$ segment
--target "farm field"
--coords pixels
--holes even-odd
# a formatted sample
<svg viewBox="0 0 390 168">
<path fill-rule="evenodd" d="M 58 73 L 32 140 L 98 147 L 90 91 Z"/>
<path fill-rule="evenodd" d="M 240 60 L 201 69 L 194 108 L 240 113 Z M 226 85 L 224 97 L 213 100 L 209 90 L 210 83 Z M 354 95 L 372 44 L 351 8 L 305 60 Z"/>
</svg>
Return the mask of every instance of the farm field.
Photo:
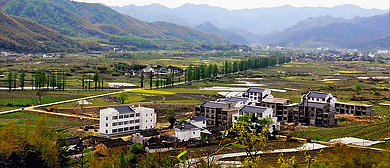
<svg viewBox="0 0 390 168">
<path fill-rule="evenodd" d="M 72 118 L 54 117 L 45 115 L 37 114 L 32 112 L 28 112 L 22 111 L 23 112 L 18 112 L 1 115 L 0 116 L 0 128 L 7 124 L 8 122 L 12 122 L 17 125 L 23 128 L 23 124 L 27 121 L 31 122 L 31 124 L 34 124 L 39 118 L 43 117 L 48 125 L 54 129 L 64 137 L 71 137 L 76 135 L 74 131 L 77 127 L 82 126 L 89 125 L 93 125 L 95 121 L 85 120 L 76 119 Z"/>
<path fill-rule="evenodd" d="M 383 140 L 390 137 L 390 123 L 387 121 L 382 121 L 382 122 L 371 124 L 356 124 L 343 122 L 338 124 L 338 126 L 334 127 L 327 128 L 323 127 L 310 127 L 300 130 L 296 130 L 290 132 L 292 136 L 301 138 L 305 138 L 309 136 L 313 139 L 323 141 L 328 141 L 332 139 L 347 137 L 352 137 L 365 139 L 372 140 Z"/>
</svg>

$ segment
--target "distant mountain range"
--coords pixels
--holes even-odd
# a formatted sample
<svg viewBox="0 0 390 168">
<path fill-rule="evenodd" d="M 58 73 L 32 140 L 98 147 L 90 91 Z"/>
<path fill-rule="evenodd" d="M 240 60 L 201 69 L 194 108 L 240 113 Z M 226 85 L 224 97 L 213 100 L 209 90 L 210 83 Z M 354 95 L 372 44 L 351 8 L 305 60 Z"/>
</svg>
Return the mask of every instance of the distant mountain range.
<svg viewBox="0 0 390 168">
<path fill-rule="evenodd" d="M 79 51 L 83 50 L 82 45 L 79 43 L 74 41 L 69 38 L 62 35 L 35 22 L 28 19 L 23 18 L 5 14 L 2 12 L 0 12 L 0 48 L 9 49 L 16 51 L 20 51 L 24 52 L 28 51 L 37 52 L 44 52 L 67 51 Z"/>
<path fill-rule="evenodd" d="M 269 40 L 265 43 L 282 46 L 307 47 L 324 47 L 353 48 L 357 46 L 360 48 L 364 48 L 364 44 L 368 44 L 377 40 L 390 36 L 390 12 L 385 14 L 368 17 L 363 17 L 365 18 L 358 17 L 351 19 L 334 18 L 329 16 L 314 18 L 309 18 L 300 22 L 280 33 L 270 36 L 265 39 Z M 377 45 L 377 47 L 389 48 L 390 46 L 382 45 Z M 372 47 L 373 45 L 368 45 Z"/>
<path fill-rule="evenodd" d="M 249 43 L 245 38 L 238 34 L 234 32 L 226 30 L 222 30 L 216 27 L 212 24 L 210 22 L 206 22 L 202 24 L 195 27 L 193 28 L 196 30 L 203 32 L 203 33 L 212 34 L 218 35 L 226 39 L 233 41 L 234 43 L 241 44 L 249 44 Z"/>
<path fill-rule="evenodd" d="M 121 14 L 110 8 L 104 5 L 95 3 L 84 3 L 66 0 L 0 0 L 0 9 L 7 14 L 27 18 L 67 36 L 87 38 L 88 37 L 95 37 L 103 39 L 108 39 L 112 36 L 127 36 L 145 38 L 152 41 L 170 41 L 190 43 L 225 44 L 231 44 L 232 42 L 216 35 L 205 34 L 187 27 L 181 26 L 166 22 L 156 22 L 150 23 L 138 20 L 126 15 Z"/>
<path fill-rule="evenodd" d="M 116 6 L 110 7 L 123 14 L 126 14 L 141 20 L 149 22 L 162 21 L 169 22 L 185 26 L 194 27 L 206 22 L 209 22 L 221 29 L 230 29 L 228 28 L 242 29 L 257 35 L 263 35 L 275 32 L 276 31 L 282 31 L 292 26 L 297 23 L 310 17 L 318 17 L 327 15 L 338 18 L 351 19 L 356 16 L 365 17 L 369 17 L 375 15 L 387 13 L 387 10 L 371 9 L 366 9 L 353 5 L 343 5 L 330 8 L 324 7 L 293 7 L 288 5 L 277 7 L 234 10 L 228 10 L 223 8 L 206 5 L 202 5 L 186 4 L 176 8 L 170 8 L 157 4 L 150 4 L 152 5 L 140 6 L 132 5 L 120 7 Z"/>
</svg>

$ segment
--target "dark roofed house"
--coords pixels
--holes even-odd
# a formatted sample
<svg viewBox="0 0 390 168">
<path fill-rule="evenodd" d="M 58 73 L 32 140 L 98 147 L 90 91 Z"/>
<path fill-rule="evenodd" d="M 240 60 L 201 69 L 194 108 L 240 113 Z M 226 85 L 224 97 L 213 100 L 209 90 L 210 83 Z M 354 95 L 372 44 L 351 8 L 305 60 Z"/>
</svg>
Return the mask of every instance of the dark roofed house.
<svg viewBox="0 0 390 168">
<path fill-rule="evenodd" d="M 142 130 L 135 132 L 132 136 L 132 141 L 133 143 L 137 143 L 146 144 L 149 139 L 153 137 L 158 138 L 160 137 L 160 133 L 155 129 L 151 129 L 147 130 Z"/>
<path fill-rule="evenodd" d="M 68 152 L 71 152 L 73 154 L 79 153 L 83 151 L 84 147 L 82 139 L 79 137 L 75 137 L 73 138 L 69 138 L 65 139 L 66 142 L 68 146 L 67 145 L 68 149 Z"/>
<path fill-rule="evenodd" d="M 97 153 L 103 155 L 107 155 L 115 153 L 126 152 L 128 149 L 128 143 L 123 140 L 122 138 L 117 138 L 119 139 L 114 139 L 107 141 L 105 141 L 99 144 L 95 147 Z"/>
</svg>

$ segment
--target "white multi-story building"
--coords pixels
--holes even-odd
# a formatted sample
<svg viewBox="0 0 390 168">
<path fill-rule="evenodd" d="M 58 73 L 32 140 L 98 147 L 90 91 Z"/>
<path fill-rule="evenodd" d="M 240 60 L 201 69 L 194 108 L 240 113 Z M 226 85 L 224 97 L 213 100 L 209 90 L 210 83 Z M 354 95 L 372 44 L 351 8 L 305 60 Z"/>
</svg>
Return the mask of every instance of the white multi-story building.
<svg viewBox="0 0 390 168">
<path fill-rule="evenodd" d="M 136 131 L 137 130 L 152 129 L 156 127 L 156 115 L 154 109 L 142 107 L 136 107 L 126 105 L 126 106 L 109 107 L 100 111 L 100 134 L 105 135 L 112 135 L 123 134 Z"/>
<path fill-rule="evenodd" d="M 254 88 L 250 87 L 252 88 L 248 88 L 243 95 L 243 97 L 246 97 L 250 99 L 254 105 L 258 106 L 262 101 L 263 99 L 268 98 L 273 98 L 272 93 L 271 95 L 271 90 L 267 89 L 259 88 Z"/>
</svg>

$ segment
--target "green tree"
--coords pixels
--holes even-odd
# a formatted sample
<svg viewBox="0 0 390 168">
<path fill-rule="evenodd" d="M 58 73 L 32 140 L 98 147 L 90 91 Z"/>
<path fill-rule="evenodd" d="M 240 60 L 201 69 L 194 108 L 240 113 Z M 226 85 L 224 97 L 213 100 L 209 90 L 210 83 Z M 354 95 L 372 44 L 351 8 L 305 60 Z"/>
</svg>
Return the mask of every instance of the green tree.
<svg viewBox="0 0 390 168">
<path fill-rule="evenodd" d="M 9 93 L 11 90 L 12 84 L 13 76 L 12 72 L 9 72 L 7 76 L 7 83 L 9 87 Z"/>
<path fill-rule="evenodd" d="M 25 82 L 25 78 L 26 76 L 24 71 L 22 71 L 19 77 L 20 82 L 20 86 L 22 90 L 24 90 Z"/>
<path fill-rule="evenodd" d="M 93 77 L 93 78 L 95 85 L 95 91 L 96 91 L 98 87 L 99 79 L 100 78 L 98 74 L 96 73 L 98 72 L 96 72 Z"/>
<path fill-rule="evenodd" d="M 128 94 L 126 93 L 122 93 L 117 96 L 118 100 L 121 104 L 124 104 L 128 96 Z"/>
<path fill-rule="evenodd" d="M 141 86 L 139 87 L 144 88 L 144 75 L 142 71 L 140 78 L 140 82 Z"/>
<path fill-rule="evenodd" d="M 17 74 L 16 72 L 13 76 L 13 84 L 14 86 L 12 87 L 16 88 L 18 75 Z"/>
<path fill-rule="evenodd" d="M 356 84 L 355 89 L 357 94 L 361 94 L 360 93 L 362 89 L 360 84 Z"/>
<path fill-rule="evenodd" d="M 151 90 L 153 86 L 153 73 L 151 70 L 149 74 L 149 80 L 150 78 L 149 83 L 150 85 L 149 86 Z"/>
<path fill-rule="evenodd" d="M 170 128 L 174 128 L 173 127 L 176 121 L 176 114 L 174 113 L 168 113 L 170 114 L 166 114 L 164 117 L 170 124 Z"/>
<path fill-rule="evenodd" d="M 193 79 L 193 75 L 194 77 L 193 70 L 193 66 L 194 65 L 190 64 L 188 69 L 187 70 L 187 79 L 190 83 Z"/>
</svg>

